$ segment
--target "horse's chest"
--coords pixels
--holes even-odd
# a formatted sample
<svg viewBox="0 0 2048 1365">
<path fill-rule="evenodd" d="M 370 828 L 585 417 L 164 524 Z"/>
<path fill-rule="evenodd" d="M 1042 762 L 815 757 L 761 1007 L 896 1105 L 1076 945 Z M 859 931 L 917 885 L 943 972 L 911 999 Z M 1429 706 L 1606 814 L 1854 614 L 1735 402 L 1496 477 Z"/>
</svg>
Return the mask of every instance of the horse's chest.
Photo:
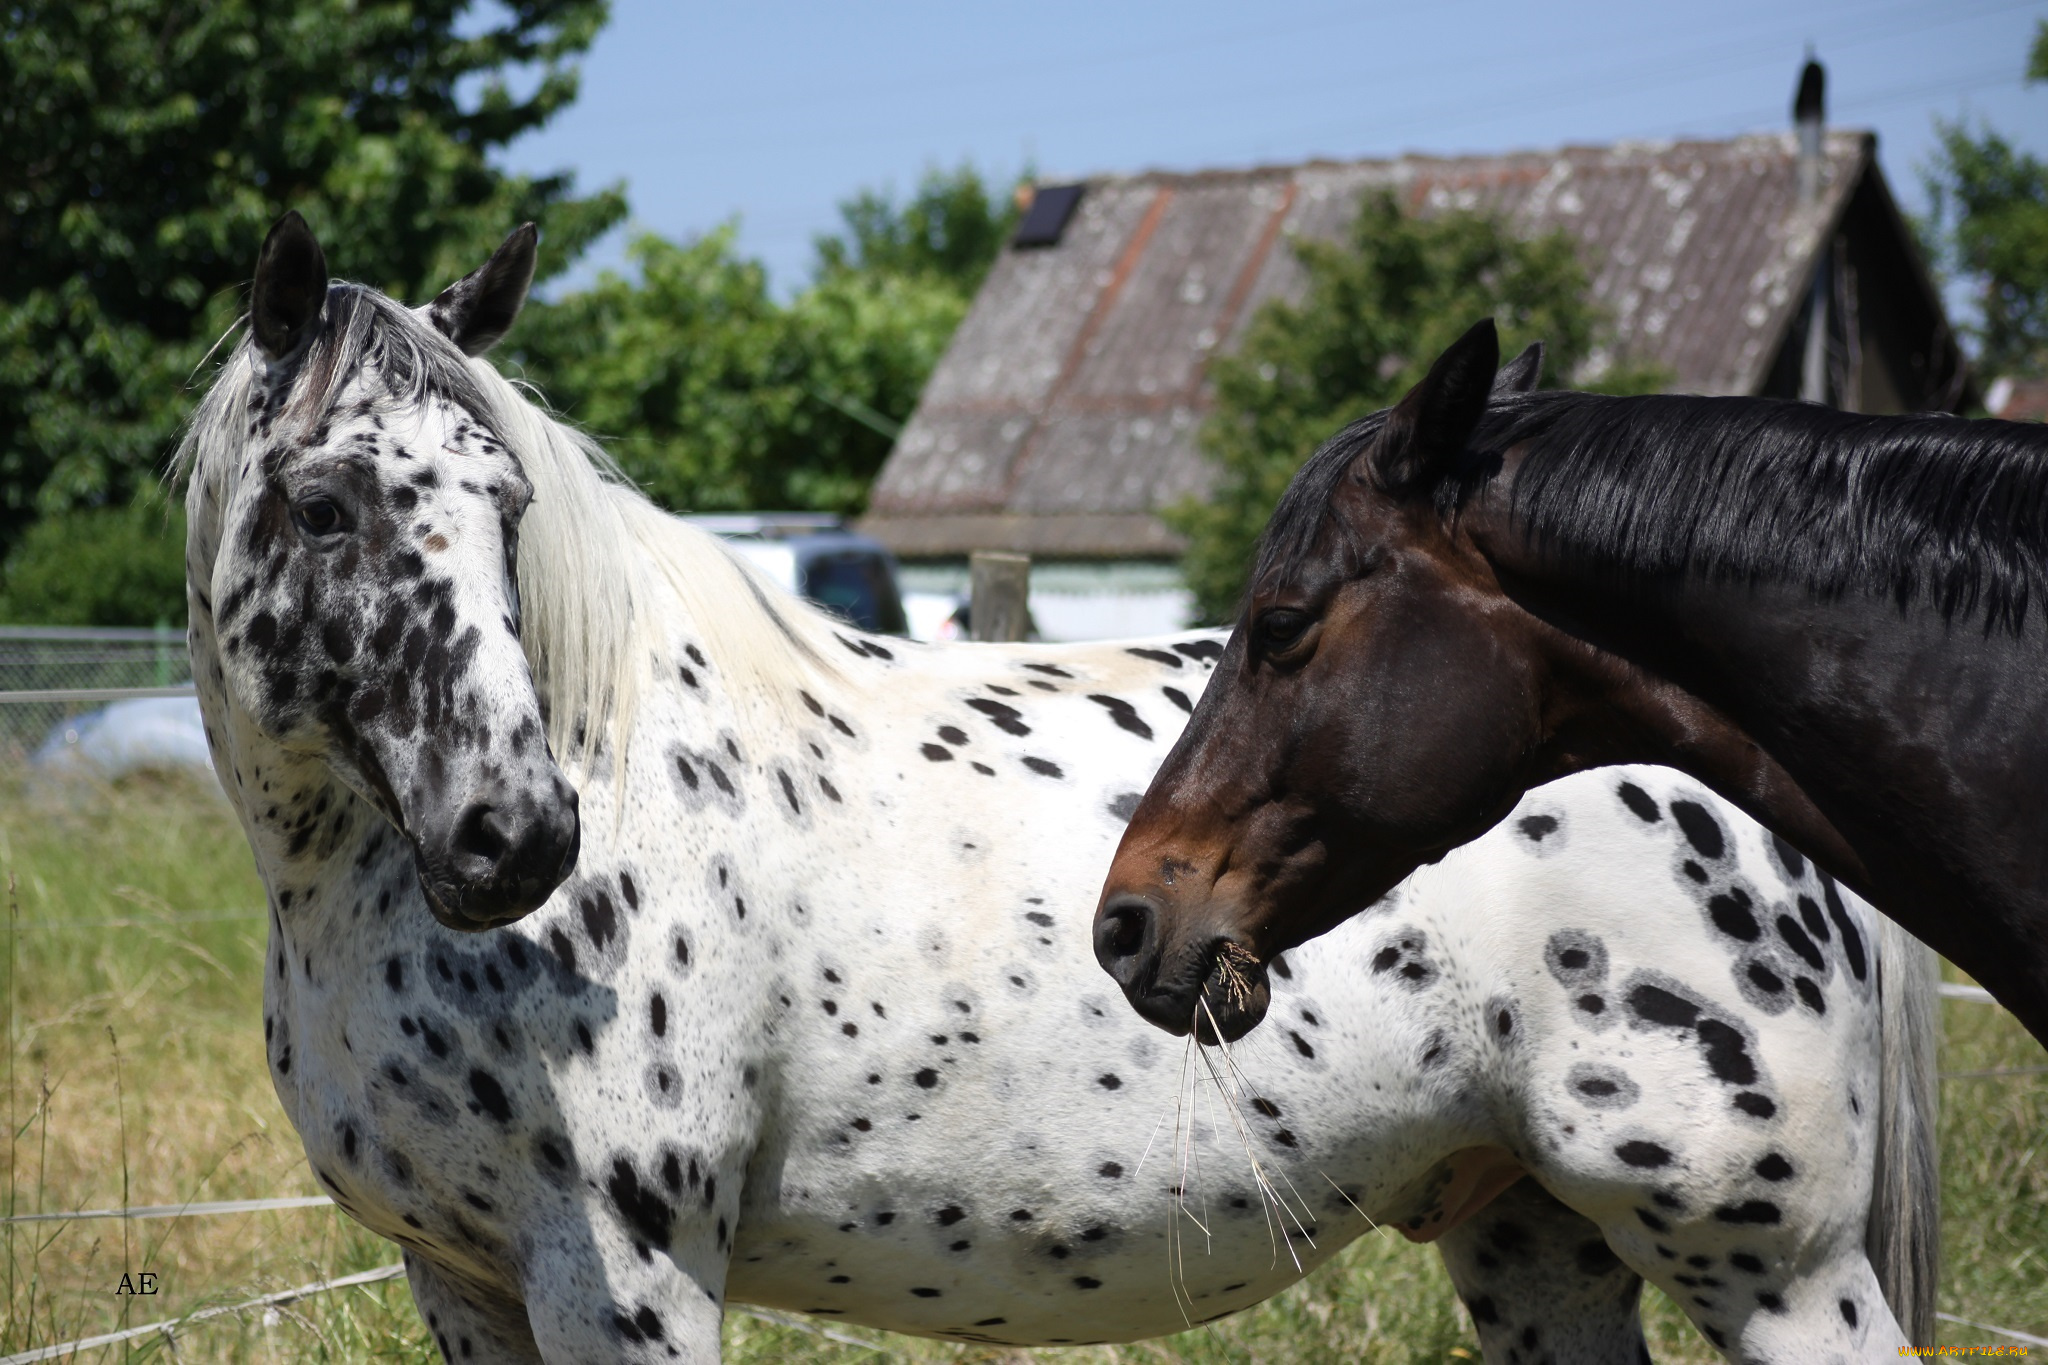
<svg viewBox="0 0 2048 1365">
<path fill-rule="evenodd" d="M 480 970 L 473 972 L 478 1008 L 454 1009 L 427 984 L 438 978 L 433 953 L 385 945 L 376 951 L 321 958 L 273 941 L 265 1010 L 272 1077 L 318 1180 L 344 1210 L 374 1231 L 445 1261 L 504 1266 L 518 1210 L 531 1207 L 545 1181 L 535 1162 L 536 1144 L 561 1131 L 533 1098 L 547 1090 L 530 1023 L 522 1023 L 508 1001 L 495 1011 L 481 1004 L 488 987 Z M 459 969 L 443 958 L 455 995 L 464 994 Z"/>
</svg>

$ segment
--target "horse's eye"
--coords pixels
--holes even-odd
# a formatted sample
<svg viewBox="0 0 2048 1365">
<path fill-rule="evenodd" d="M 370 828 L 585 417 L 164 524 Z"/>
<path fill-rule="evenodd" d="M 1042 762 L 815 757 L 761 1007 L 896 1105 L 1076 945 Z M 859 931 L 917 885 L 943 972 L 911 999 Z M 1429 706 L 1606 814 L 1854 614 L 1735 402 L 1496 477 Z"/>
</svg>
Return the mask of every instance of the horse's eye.
<svg viewBox="0 0 2048 1365">
<path fill-rule="evenodd" d="M 321 537 L 332 535 L 344 529 L 344 519 L 340 508 L 331 500 L 324 498 L 313 498 L 297 505 L 293 510 L 294 517 L 302 529 L 312 536 Z"/>
<path fill-rule="evenodd" d="M 1289 608 L 1274 608 L 1261 614 L 1256 622 L 1255 631 L 1258 643 L 1263 650 L 1271 652 L 1284 650 L 1299 640 L 1312 622 L 1312 617 L 1306 612 Z"/>
</svg>

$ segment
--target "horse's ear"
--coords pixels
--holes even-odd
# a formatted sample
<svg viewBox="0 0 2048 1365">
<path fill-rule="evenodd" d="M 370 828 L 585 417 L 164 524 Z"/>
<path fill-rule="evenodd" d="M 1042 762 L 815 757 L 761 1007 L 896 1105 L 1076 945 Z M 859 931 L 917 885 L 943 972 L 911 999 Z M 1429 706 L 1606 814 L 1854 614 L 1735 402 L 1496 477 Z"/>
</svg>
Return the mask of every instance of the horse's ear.
<svg viewBox="0 0 2048 1365">
<path fill-rule="evenodd" d="M 1456 460 L 1489 405 L 1500 347 L 1494 321 L 1489 317 L 1474 325 L 1438 358 L 1424 378 L 1393 408 L 1373 458 L 1373 472 L 1378 485 L 1390 494 L 1406 494 L 1433 483 Z"/>
<path fill-rule="evenodd" d="M 1493 382 L 1492 391 L 1495 395 L 1531 392 L 1537 388 L 1544 362 L 1544 344 L 1540 341 L 1532 343 L 1522 352 L 1499 370 Z"/>
<path fill-rule="evenodd" d="M 538 231 L 531 221 L 514 230 L 483 266 L 449 286 L 424 309 L 429 322 L 468 356 L 482 355 L 509 331 L 521 311 L 535 272 Z"/>
<path fill-rule="evenodd" d="M 323 251 L 304 219 L 295 211 L 287 211 L 272 227 L 260 251 L 253 282 L 250 311 L 251 327 L 256 343 L 271 360 L 281 359 L 294 351 L 320 316 L 328 288 L 327 265 Z"/>
</svg>

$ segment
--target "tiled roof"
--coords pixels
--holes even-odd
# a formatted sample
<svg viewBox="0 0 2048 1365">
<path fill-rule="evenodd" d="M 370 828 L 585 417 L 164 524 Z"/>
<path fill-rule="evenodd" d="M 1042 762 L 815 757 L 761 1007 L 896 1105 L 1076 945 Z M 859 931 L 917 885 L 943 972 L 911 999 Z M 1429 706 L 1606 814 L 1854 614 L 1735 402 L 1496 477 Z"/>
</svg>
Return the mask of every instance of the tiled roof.
<svg viewBox="0 0 2048 1365">
<path fill-rule="evenodd" d="M 2048 421 L 2048 380 L 2002 378 L 1991 384 L 1986 396 L 1986 409 L 1992 416 L 2014 421 Z"/>
<path fill-rule="evenodd" d="M 1792 134 L 1707 142 L 1631 143 L 1499 156 L 1323 163 L 1192 174 L 1154 174 L 1092 180 L 1057 246 L 1004 251 L 965 318 L 875 486 L 866 527 L 905 556 L 958 554 L 972 548 L 1005 548 L 1050 555 L 1162 555 L 1178 547 L 1153 512 L 1208 487 L 1212 469 L 1194 442 L 1209 405 L 1207 360 L 1234 345 L 1258 307 L 1272 297 L 1299 297 L 1304 277 L 1286 243 L 1292 237 L 1336 239 L 1348 228 L 1364 191 L 1385 186 L 1416 212 L 1488 208 L 1531 235 L 1563 228 L 1580 242 L 1594 297 L 1612 319 L 1618 352 L 1668 370 L 1678 391 L 1743 394 L 1758 389 L 1797 310 L 1815 251 L 1864 174 L 1877 174 L 1871 134 L 1839 130 L 1826 134 L 1827 170 L 1817 202 L 1801 207 Z"/>
</svg>

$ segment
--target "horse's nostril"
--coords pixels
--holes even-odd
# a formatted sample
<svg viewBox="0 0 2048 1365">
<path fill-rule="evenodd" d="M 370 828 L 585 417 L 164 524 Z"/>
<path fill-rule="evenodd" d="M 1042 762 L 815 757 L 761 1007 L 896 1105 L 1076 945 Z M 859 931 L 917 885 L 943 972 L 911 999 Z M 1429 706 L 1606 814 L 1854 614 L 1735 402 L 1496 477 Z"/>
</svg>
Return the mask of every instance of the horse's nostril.
<svg viewBox="0 0 2048 1365">
<path fill-rule="evenodd" d="M 1103 908 L 1097 928 L 1096 943 L 1098 960 L 1114 974 L 1118 968 L 1143 952 L 1152 936 L 1151 930 L 1154 919 L 1154 907 L 1142 897 L 1124 896 L 1117 898 Z"/>
<path fill-rule="evenodd" d="M 500 812 L 487 804 L 475 803 L 465 809 L 458 821 L 453 840 L 453 847 L 456 852 L 473 856 L 494 864 L 501 860 L 511 845 Z"/>
<path fill-rule="evenodd" d="M 1142 945 L 1144 935 L 1143 922 L 1136 913 L 1125 911 L 1112 916 L 1108 942 L 1114 952 L 1121 956 L 1128 956 L 1136 952 Z"/>
</svg>

